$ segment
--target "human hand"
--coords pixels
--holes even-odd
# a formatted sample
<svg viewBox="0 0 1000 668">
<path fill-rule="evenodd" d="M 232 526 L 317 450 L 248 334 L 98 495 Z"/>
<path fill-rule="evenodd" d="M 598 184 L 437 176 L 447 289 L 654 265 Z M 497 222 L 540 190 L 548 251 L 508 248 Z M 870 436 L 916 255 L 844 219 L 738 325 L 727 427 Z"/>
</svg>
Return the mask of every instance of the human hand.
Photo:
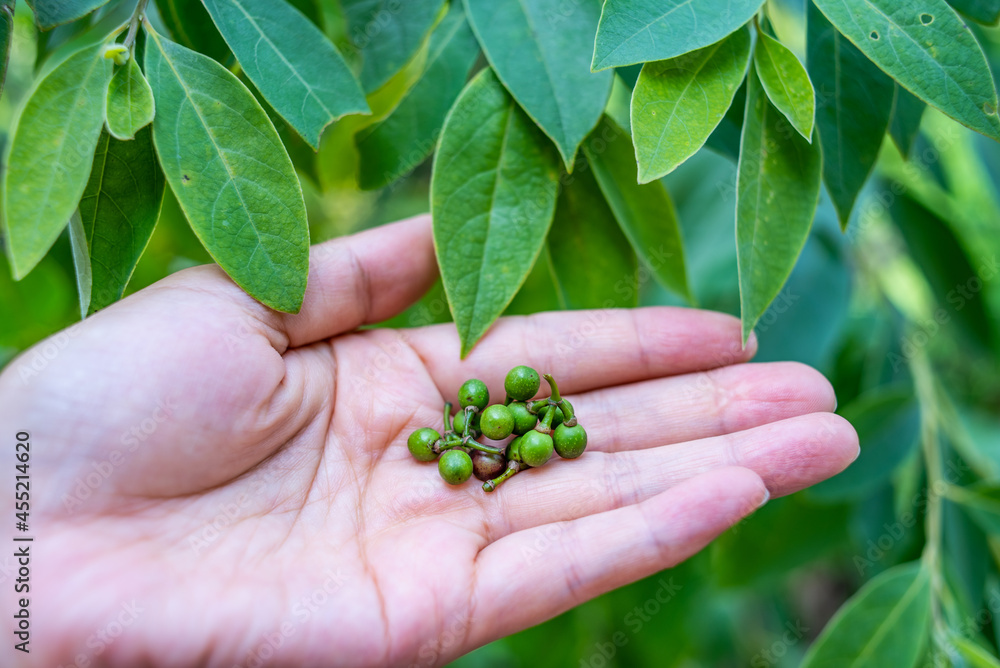
<svg viewBox="0 0 1000 668">
<path fill-rule="evenodd" d="M 436 665 L 686 559 L 771 496 L 789 494 L 840 472 L 858 453 L 857 435 L 847 422 L 833 414 L 835 394 L 819 373 L 795 363 L 747 365 L 755 344 L 741 352 L 739 322 L 725 315 L 674 308 L 549 313 L 501 319 L 463 362 L 452 324 L 399 331 L 357 328 L 391 317 L 417 299 L 437 277 L 429 220 L 423 216 L 314 247 L 308 291 L 300 315 L 277 314 L 251 299 L 214 265 L 182 271 L 89 318 L 47 349 L 44 344 L 11 363 L 0 378 L 0 424 L 8 441 L 19 431 L 31 432 L 32 515 L 31 654 L 21 657 L 25 665 L 181 666 Z M 494 493 L 443 484 L 434 465 L 417 464 L 406 451 L 405 438 L 416 427 L 440 425 L 442 406 L 470 376 L 484 379 L 498 398 L 507 369 L 521 363 L 555 375 L 590 434 L 586 455 L 518 475 Z M 6 472 L 16 464 L 8 447 Z"/>
</svg>

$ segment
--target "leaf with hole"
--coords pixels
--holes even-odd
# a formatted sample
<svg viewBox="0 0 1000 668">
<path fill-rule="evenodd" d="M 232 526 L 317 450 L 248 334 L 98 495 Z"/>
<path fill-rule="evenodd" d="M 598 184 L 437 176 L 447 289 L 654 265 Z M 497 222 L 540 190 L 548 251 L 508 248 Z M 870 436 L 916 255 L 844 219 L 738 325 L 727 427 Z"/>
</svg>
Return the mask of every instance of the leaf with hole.
<svg viewBox="0 0 1000 668">
<path fill-rule="evenodd" d="M 842 227 L 846 229 L 859 194 L 872 172 L 890 120 L 895 84 L 836 29 L 811 2 L 808 13 L 807 42 L 807 61 L 809 71 L 817 91 L 817 128 L 822 149 L 824 167 L 823 178 Z"/>
<path fill-rule="evenodd" d="M 931 588 L 929 571 L 918 561 L 893 567 L 869 581 L 836 613 L 810 648 L 802 662 L 802 668 L 912 668 L 918 663 L 927 634 L 931 610 Z"/>
<path fill-rule="evenodd" d="M 490 69 L 485 69 L 467 85 L 448 116 L 434 160 L 431 188 L 431 207 L 435 247 L 449 304 L 460 336 L 463 358 L 507 307 L 527 277 L 541 251 L 551 223 L 557 197 L 559 168 L 555 152 L 547 139 L 510 96 Z"/>
<path fill-rule="evenodd" d="M 552 271 L 562 307 L 574 309 L 589 308 L 617 308 L 632 307 L 638 305 L 637 264 L 636 255 L 618 224 L 614 214 L 605 200 L 590 168 L 586 163 L 580 163 L 574 173 L 565 180 L 556 205 L 554 219 L 548 243 Z"/>
<path fill-rule="evenodd" d="M 595 71 L 646 62 L 670 59 L 715 43 L 731 34 L 751 20 L 763 4 L 763 0 L 605 0 L 596 37 L 592 67 Z"/>
<path fill-rule="evenodd" d="M 1000 119 L 997 114 L 997 92 L 985 56 L 974 35 L 952 8 L 943 0 L 813 0 L 834 26 L 881 68 L 918 97 L 970 128 L 1000 141 Z"/>
<path fill-rule="evenodd" d="M 157 112 L 153 125 L 154 145 L 166 178 L 190 224 L 211 255 L 236 283 L 264 304 L 279 311 L 297 312 L 301 306 L 308 272 L 309 234 L 302 192 L 295 170 L 269 118 L 251 93 L 224 67 L 207 57 L 167 40 L 147 26 L 146 73 L 154 94 Z"/>
<path fill-rule="evenodd" d="M 815 91 L 805 68 L 791 50 L 765 33 L 759 32 L 754 54 L 755 69 L 771 102 L 789 121 L 792 125 L 807 141 L 811 142 L 815 118 Z"/>
<path fill-rule="evenodd" d="M 670 60 L 648 63 L 643 66 L 635 86 L 631 101 L 631 128 L 639 167 L 638 178 L 640 183 L 647 183 L 670 173 L 702 148 L 725 117 L 746 75 L 751 53 L 751 36 L 749 28 L 742 28 L 718 43 Z"/>
<path fill-rule="evenodd" d="M 417 51 L 436 22 L 441 12 L 443 0 L 341 0 L 341 5 L 347 24 L 348 38 L 361 55 L 362 65 L 360 77 L 363 89 L 367 93 L 374 91 L 385 83 L 404 66 Z"/>
<path fill-rule="evenodd" d="M 359 155 L 358 181 L 362 189 L 376 189 L 388 185 L 410 172 L 426 159 L 433 150 L 448 112 L 465 85 L 469 73 L 479 54 L 478 44 L 467 22 L 460 2 L 455 2 L 447 15 L 435 29 L 431 36 L 425 68 L 417 81 L 386 119 L 363 130 L 354 136 Z"/>
<path fill-rule="evenodd" d="M 672 199 L 661 181 L 642 185 L 638 184 L 635 150 L 627 133 L 606 115 L 583 144 L 583 149 L 602 192 L 623 231 L 637 254 L 663 285 L 692 303 L 694 299 L 689 285 L 680 226 Z"/>
<path fill-rule="evenodd" d="M 248 77 L 278 114 L 314 149 L 318 149 L 320 136 L 327 125 L 345 115 L 370 111 L 357 81 L 332 43 L 313 23 L 283 0 L 202 0 L 212 19 Z"/>
<path fill-rule="evenodd" d="M 8 149 L 4 179 L 4 217 L 7 227 L 7 248 L 15 278 L 19 279 L 28 273 L 46 253 L 66 226 L 86 186 L 95 149 L 105 118 L 105 106 L 108 83 L 112 73 L 112 61 L 103 58 L 103 44 L 97 44 L 81 50 L 60 64 L 37 83 L 20 112 Z"/>
<path fill-rule="evenodd" d="M 600 16 L 598 4 L 589 1 L 577 3 L 567 12 L 564 0 L 519 0 L 515 2 L 497 2 L 493 0 L 464 0 L 470 22 L 495 73 L 526 112 L 556 144 L 565 163 L 570 171 L 579 144 L 594 127 L 603 113 L 611 91 L 613 72 L 592 73 L 590 69 L 591 46 Z"/>
<path fill-rule="evenodd" d="M 112 77 L 107 94 L 106 125 L 111 135 L 119 140 L 131 140 L 139 130 L 152 122 L 155 114 L 155 105 L 151 89 L 135 59 L 131 58 L 124 66 L 119 67 Z"/>
<path fill-rule="evenodd" d="M 791 273 L 808 237 L 818 204 L 821 185 L 821 158 L 818 148 L 811 145 L 794 130 L 782 114 L 771 105 L 755 70 L 751 68 L 737 179 L 737 247 L 739 283 L 744 344 L 758 321 L 781 290 Z"/>
</svg>

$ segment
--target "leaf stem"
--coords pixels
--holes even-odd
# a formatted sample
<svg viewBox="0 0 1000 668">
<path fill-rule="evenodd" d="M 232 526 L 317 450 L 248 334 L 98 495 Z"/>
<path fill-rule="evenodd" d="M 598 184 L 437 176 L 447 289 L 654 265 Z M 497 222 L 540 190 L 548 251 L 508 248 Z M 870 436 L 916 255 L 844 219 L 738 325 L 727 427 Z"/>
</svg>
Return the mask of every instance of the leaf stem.
<svg viewBox="0 0 1000 668">
<path fill-rule="evenodd" d="M 133 49 L 139 25 L 145 16 L 145 11 L 148 4 L 149 0 L 139 0 L 131 18 L 129 25 L 129 29 L 125 39 L 123 45 L 130 49 Z"/>
</svg>

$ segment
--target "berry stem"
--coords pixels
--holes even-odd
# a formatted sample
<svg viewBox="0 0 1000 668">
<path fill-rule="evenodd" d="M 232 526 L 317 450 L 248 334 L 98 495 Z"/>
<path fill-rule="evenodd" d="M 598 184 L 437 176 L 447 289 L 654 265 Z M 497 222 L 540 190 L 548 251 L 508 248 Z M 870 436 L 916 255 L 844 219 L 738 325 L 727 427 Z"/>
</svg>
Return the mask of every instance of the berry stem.
<svg viewBox="0 0 1000 668">
<path fill-rule="evenodd" d="M 550 399 L 554 402 L 558 403 L 561 402 L 561 397 L 558 386 L 555 380 L 551 374 L 543 374 L 545 379 L 550 386 L 551 390 L 551 395 Z"/>
<path fill-rule="evenodd" d="M 444 426 L 445 432 L 453 431 L 453 427 L 451 417 L 452 404 L 449 402 L 444 403 Z"/>
<path fill-rule="evenodd" d="M 506 470 L 498 477 L 484 483 L 482 487 L 485 492 L 493 492 L 498 486 L 521 470 L 521 464 L 516 461 L 510 461 Z"/>
<path fill-rule="evenodd" d="M 564 400 L 560 400 L 558 404 L 563 413 L 564 419 L 564 424 L 568 427 L 572 427 L 577 426 L 578 422 L 573 410 L 568 401 Z"/>
<path fill-rule="evenodd" d="M 536 431 L 545 434 L 551 433 L 552 429 L 551 425 L 554 419 L 556 408 L 554 405 L 550 405 L 546 411 L 543 419 L 535 428 Z"/>
<path fill-rule="evenodd" d="M 529 402 L 527 405 L 529 413 L 536 414 L 540 411 L 547 407 L 550 403 L 550 399 L 543 399 L 535 401 Z"/>
<path fill-rule="evenodd" d="M 488 453 L 493 454 L 502 455 L 504 454 L 504 450 L 485 445 L 478 442 L 470 436 L 462 438 L 462 445 Z"/>
</svg>

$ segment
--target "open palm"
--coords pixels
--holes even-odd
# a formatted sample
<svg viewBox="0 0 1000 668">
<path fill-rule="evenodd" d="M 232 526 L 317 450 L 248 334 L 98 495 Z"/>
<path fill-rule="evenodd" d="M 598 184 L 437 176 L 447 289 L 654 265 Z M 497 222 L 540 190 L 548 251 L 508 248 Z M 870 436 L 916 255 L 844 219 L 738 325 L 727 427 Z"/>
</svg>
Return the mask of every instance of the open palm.
<svg viewBox="0 0 1000 668">
<path fill-rule="evenodd" d="M 83 322 L 61 339 L 15 360 L 0 378 L 0 423 L 8 440 L 19 430 L 31 432 L 32 514 L 32 654 L 21 657 L 25 665 L 336 665 L 435 665 L 559 613 L 596 595 L 680 562 L 773 495 L 791 493 L 840 472 L 858 453 L 852 427 L 830 412 L 836 403 L 830 385 L 814 370 L 791 364 L 743 365 L 753 350 L 740 351 L 738 321 L 715 313 L 664 308 L 542 314 L 501 320 L 463 362 L 453 326 L 358 330 L 399 312 L 422 294 L 437 275 L 428 219 L 417 218 L 315 247 L 305 304 L 299 316 L 278 315 L 253 301 L 213 266 L 182 271 Z M 475 484 L 448 487 L 432 465 L 414 462 L 404 444 L 409 431 L 422 426 L 440 427 L 442 406 L 468 377 L 482 378 L 499 399 L 506 370 L 522 362 L 555 376 L 589 432 L 590 445 L 584 457 L 520 474 L 491 495 Z"/>
</svg>

